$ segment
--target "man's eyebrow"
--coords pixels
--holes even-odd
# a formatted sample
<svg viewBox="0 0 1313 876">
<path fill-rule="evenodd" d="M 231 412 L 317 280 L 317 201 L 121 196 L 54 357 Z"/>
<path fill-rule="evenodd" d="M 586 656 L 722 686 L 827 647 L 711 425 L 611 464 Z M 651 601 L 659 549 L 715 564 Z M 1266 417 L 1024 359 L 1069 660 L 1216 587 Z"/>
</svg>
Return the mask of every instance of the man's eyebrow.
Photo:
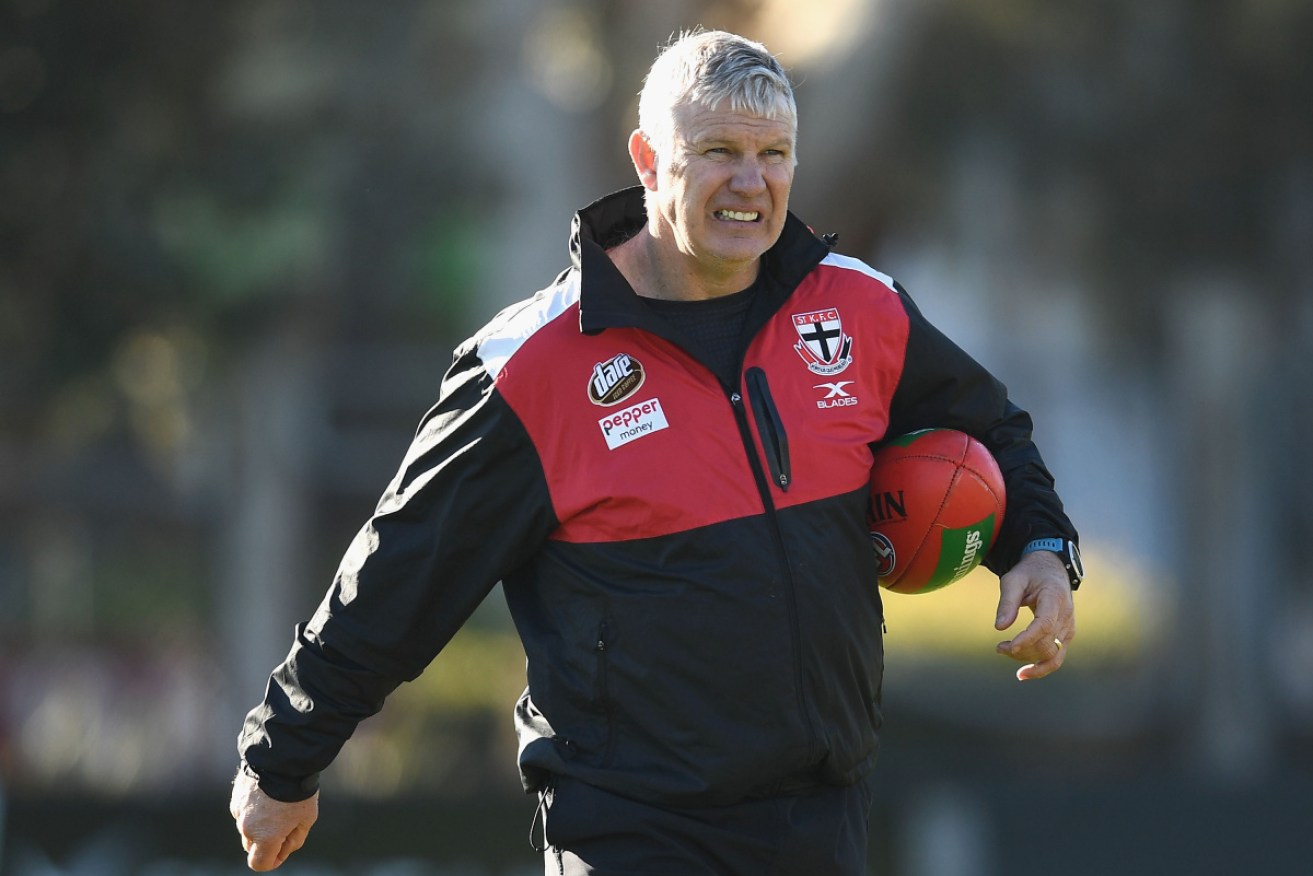
<svg viewBox="0 0 1313 876">
<path fill-rule="evenodd" d="M 726 132 L 713 131 L 702 134 L 696 134 L 689 137 L 688 142 L 695 145 L 703 146 L 717 144 L 732 144 L 736 145 L 742 142 L 744 138 L 740 138 Z M 793 148 L 794 139 L 787 136 L 781 136 L 765 143 L 762 147 L 767 149 L 778 148 Z"/>
</svg>

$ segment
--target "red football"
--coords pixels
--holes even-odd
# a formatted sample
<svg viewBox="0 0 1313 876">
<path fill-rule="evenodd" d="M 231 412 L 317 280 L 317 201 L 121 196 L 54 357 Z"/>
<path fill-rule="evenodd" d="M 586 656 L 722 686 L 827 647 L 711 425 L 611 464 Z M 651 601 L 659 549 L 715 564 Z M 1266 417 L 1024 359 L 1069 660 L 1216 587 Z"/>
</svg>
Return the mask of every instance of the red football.
<svg viewBox="0 0 1313 876">
<path fill-rule="evenodd" d="M 926 429 L 892 439 L 876 451 L 871 472 L 868 518 L 873 547 L 879 561 L 878 584 L 899 593 L 923 593 L 938 589 L 958 580 L 980 564 L 992 546 L 1003 520 L 1006 500 L 1003 478 L 996 460 L 980 442 L 962 432 L 948 429 Z"/>
</svg>

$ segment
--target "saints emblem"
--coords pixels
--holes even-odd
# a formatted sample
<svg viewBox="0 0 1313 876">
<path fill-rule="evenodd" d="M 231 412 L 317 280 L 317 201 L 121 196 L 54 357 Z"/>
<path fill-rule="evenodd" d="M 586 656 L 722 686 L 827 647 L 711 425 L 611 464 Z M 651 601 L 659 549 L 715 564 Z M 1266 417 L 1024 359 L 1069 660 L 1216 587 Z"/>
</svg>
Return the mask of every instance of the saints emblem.
<svg viewBox="0 0 1313 876">
<path fill-rule="evenodd" d="M 800 340 L 794 348 L 812 372 L 830 377 L 843 371 L 852 363 L 852 338 L 843 331 L 840 315 L 836 308 L 792 315 L 792 321 Z"/>
</svg>

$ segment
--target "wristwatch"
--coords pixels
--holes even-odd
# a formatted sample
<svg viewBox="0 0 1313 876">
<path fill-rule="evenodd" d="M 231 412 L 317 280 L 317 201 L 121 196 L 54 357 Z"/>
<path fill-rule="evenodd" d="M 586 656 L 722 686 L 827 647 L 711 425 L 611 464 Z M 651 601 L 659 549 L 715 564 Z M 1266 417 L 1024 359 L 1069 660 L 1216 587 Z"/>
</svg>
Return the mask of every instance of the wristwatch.
<svg viewBox="0 0 1313 876">
<path fill-rule="evenodd" d="M 1078 588 L 1083 580 L 1085 573 L 1078 546 L 1072 539 L 1060 538 L 1044 538 L 1032 540 L 1023 547 L 1022 555 L 1038 551 L 1050 551 L 1058 555 L 1062 561 L 1067 572 L 1070 583 L 1073 590 Z"/>
</svg>

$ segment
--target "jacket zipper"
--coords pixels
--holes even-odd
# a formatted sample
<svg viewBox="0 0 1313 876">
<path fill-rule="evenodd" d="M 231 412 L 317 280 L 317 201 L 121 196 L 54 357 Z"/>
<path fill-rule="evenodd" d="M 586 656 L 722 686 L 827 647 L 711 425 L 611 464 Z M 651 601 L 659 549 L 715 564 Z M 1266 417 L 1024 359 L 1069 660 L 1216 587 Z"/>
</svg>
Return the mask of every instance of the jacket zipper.
<svg viewBox="0 0 1313 876">
<path fill-rule="evenodd" d="M 791 468 L 787 436 L 776 406 L 770 393 L 764 370 L 759 367 L 752 367 L 746 374 L 750 391 L 750 396 L 762 443 L 765 449 L 772 480 L 785 492 L 791 480 Z"/>
<path fill-rule="evenodd" d="M 603 763 L 610 763 L 613 750 L 615 733 L 613 723 L 612 706 L 608 683 L 607 672 L 608 624 L 604 619 L 599 625 L 595 647 L 597 658 L 598 684 L 598 694 L 605 717 L 606 725 L 606 739 L 603 755 Z"/>
<path fill-rule="evenodd" d="M 740 433 L 765 511 L 770 520 L 776 548 L 782 562 L 788 599 L 787 610 L 792 646 L 798 708 L 804 722 L 809 747 L 814 753 L 816 736 L 813 718 L 806 697 L 799 614 L 792 570 L 776 507 L 771 495 L 770 485 L 754 443 L 745 404 L 741 392 L 730 390 L 729 396 Z M 764 372 L 759 367 L 748 371 L 749 383 L 753 385 L 754 396 L 759 392 L 769 399 Z M 776 480 L 784 490 L 790 478 L 788 467 L 787 443 L 785 443 L 780 472 L 785 480 Z M 779 437 L 783 438 L 782 422 L 776 414 L 772 428 L 776 429 Z M 767 445 L 768 456 L 776 451 L 763 435 L 763 443 Z"/>
</svg>

